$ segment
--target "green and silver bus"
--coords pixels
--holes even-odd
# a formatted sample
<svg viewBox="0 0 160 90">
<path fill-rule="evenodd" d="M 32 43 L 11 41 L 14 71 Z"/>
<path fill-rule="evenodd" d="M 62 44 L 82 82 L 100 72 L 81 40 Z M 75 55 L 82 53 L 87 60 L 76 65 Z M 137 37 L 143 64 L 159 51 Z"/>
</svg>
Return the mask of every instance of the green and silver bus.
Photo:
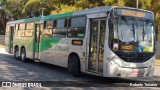
<svg viewBox="0 0 160 90">
<path fill-rule="evenodd" d="M 74 76 L 78 76 L 82 73 L 84 73 L 106 77 L 127 77 L 152 76 L 154 70 L 155 52 L 156 30 L 154 22 L 154 16 L 153 12 L 145 10 L 134 8 L 127 7 L 109 6 L 100 7 L 71 12 L 56 14 L 47 16 L 43 16 L 7 22 L 6 28 L 5 39 L 5 50 L 9 53 L 13 53 L 15 58 L 20 60 L 24 62 L 27 60 L 36 60 L 47 63 L 67 68 L 70 73 Z"/>
</svg>

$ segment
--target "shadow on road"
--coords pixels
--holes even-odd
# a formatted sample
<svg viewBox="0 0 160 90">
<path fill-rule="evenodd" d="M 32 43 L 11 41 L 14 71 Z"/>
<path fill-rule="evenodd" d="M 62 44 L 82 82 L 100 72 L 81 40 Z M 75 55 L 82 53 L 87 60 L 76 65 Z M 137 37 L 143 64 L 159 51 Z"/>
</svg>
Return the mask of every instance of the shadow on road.
<svg viewBox="0 0 160 90">
<path fill-rule="evenodd" d="M 86 84 L 88 86 L 108 86 L 112 87 L 113 86 L 120 86 L 118 87 L 127 86 L 125 85 L 129 86 L 129 83 L 140 82 L 139 80 L 133 79 L 115 78 L 107 78 L 95 76 L 84 74 L 81 75 L 81 77 L 72 77 L 72 75 L 68 73 L 67 69 L 57 66 L 45 63 L 40 62 L 40 63 L 35 62 L 31 60 L 25 63 L 14 59 L 13 55 L 8 54 L 4 54 L 0 53 L 0 81 L 59 81 L 54 83 L 60 83 L 57 85 L 61 85 L 62 81 L 63 82 L 62 86 L 68 85 L 68 84 L 72 86 L 73 85 L 78 85 L 83 86 L 83 84 L 85 88 Z M 157 76 L 157 78 L 160 78 L 160 77 Z"/>
</svg>

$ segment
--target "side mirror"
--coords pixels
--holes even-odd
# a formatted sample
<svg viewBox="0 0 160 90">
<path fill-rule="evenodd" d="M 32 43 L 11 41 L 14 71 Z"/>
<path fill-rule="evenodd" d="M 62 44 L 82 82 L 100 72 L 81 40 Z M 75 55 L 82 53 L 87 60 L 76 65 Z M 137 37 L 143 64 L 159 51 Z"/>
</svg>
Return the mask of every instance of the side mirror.
<svg viewBox="0 0 160 90">
<path fill-rule="evenodd" d="M 158 41 L 158 27 L 159 26 L 155 25 L 155 33 L 156 41 Z"/>
</svg>

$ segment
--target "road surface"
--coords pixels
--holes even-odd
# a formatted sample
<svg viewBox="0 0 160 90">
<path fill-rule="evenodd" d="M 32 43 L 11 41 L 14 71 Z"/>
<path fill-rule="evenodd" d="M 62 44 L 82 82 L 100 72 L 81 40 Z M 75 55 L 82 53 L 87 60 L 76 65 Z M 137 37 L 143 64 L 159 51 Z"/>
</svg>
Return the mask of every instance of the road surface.
<svg viewBox="0 0 160 90">
<path fill-rule="evenodd" d="M 60 67 L 43 63 L 38 63 L 30 61 L 30 62 L 25 63 L 14 59 L 13 55 L 9 54 L 4 51 L 4 48 L 0 48 L 0 81 L 10 82 L 11 81 L 16 82 L 39 81 L 45 83 L 47 81 L 53 81 L 51 82 L 55 84 L 51 87 L 47 87 L 35 88 L 16 88 L 16 90 L 33 90 L 37 89 L 44 90 L 53 90 L 51 89 L 60 90 L 62 89 L 67 90 L 75 90 L 73 89 L 82 90 L 105 90 L 103 89 L 112 90 L 124 90 L 122 89 L 129 90 L 136 90 L 134 89 L 141 90 L 160 90 L 160 88 L 158 87 L 130 87 L 130 84 L 135 81 L 160 81 L 160 70 L 159 66 L 156 66 L 154 77 L 148 78 L 130 78 L 126 79 L 114 78 L 105 78 L 88 75 L 83 74 L 82 77 L 73 77 L 69 72 L 68 74 L 67 69 Z M 2 87 L 1 89 L 5 89 L 12 90 L 15 88 Z M 105 80 L 105 84 L 104 85 L 102 85 L 98 83 L 104 82 Z"/>
</svg>

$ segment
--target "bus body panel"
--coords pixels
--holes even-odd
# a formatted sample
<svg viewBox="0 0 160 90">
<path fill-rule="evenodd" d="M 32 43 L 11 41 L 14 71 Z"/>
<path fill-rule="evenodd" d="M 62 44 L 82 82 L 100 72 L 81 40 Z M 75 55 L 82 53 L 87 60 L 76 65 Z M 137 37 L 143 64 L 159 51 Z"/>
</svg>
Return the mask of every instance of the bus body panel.
<svg viewBox="0 0 160 90">
<path fill-rule="evenodd" d="M 69 58 L 66 58 L 66 53 L 68 50 L 68 48 L 66 44 L 66 40 L 64 39 L 59 38 L 47 37 L 49 38 L 45 37 L 42 37 L 41 44 L 41 53 L 44 53 L 40 55 L 42 56 L 40 57 L 45 57 L 47 58 L 43 58 L 47 60 L 44 62 L 50 63 L 55 65 L 59 65 L 63 67 L 67 67 L 67 59 Z"/>
<path fill-rule="evenodd" d="M 33 59 L 33 42 L 34 38 L 32 37 L 24 37 L 24 39 L 22 43 L 23 43 L 22 46 L 24 46 L 26 50 L 26 57 L 30 59 Z"/>
</svg>

